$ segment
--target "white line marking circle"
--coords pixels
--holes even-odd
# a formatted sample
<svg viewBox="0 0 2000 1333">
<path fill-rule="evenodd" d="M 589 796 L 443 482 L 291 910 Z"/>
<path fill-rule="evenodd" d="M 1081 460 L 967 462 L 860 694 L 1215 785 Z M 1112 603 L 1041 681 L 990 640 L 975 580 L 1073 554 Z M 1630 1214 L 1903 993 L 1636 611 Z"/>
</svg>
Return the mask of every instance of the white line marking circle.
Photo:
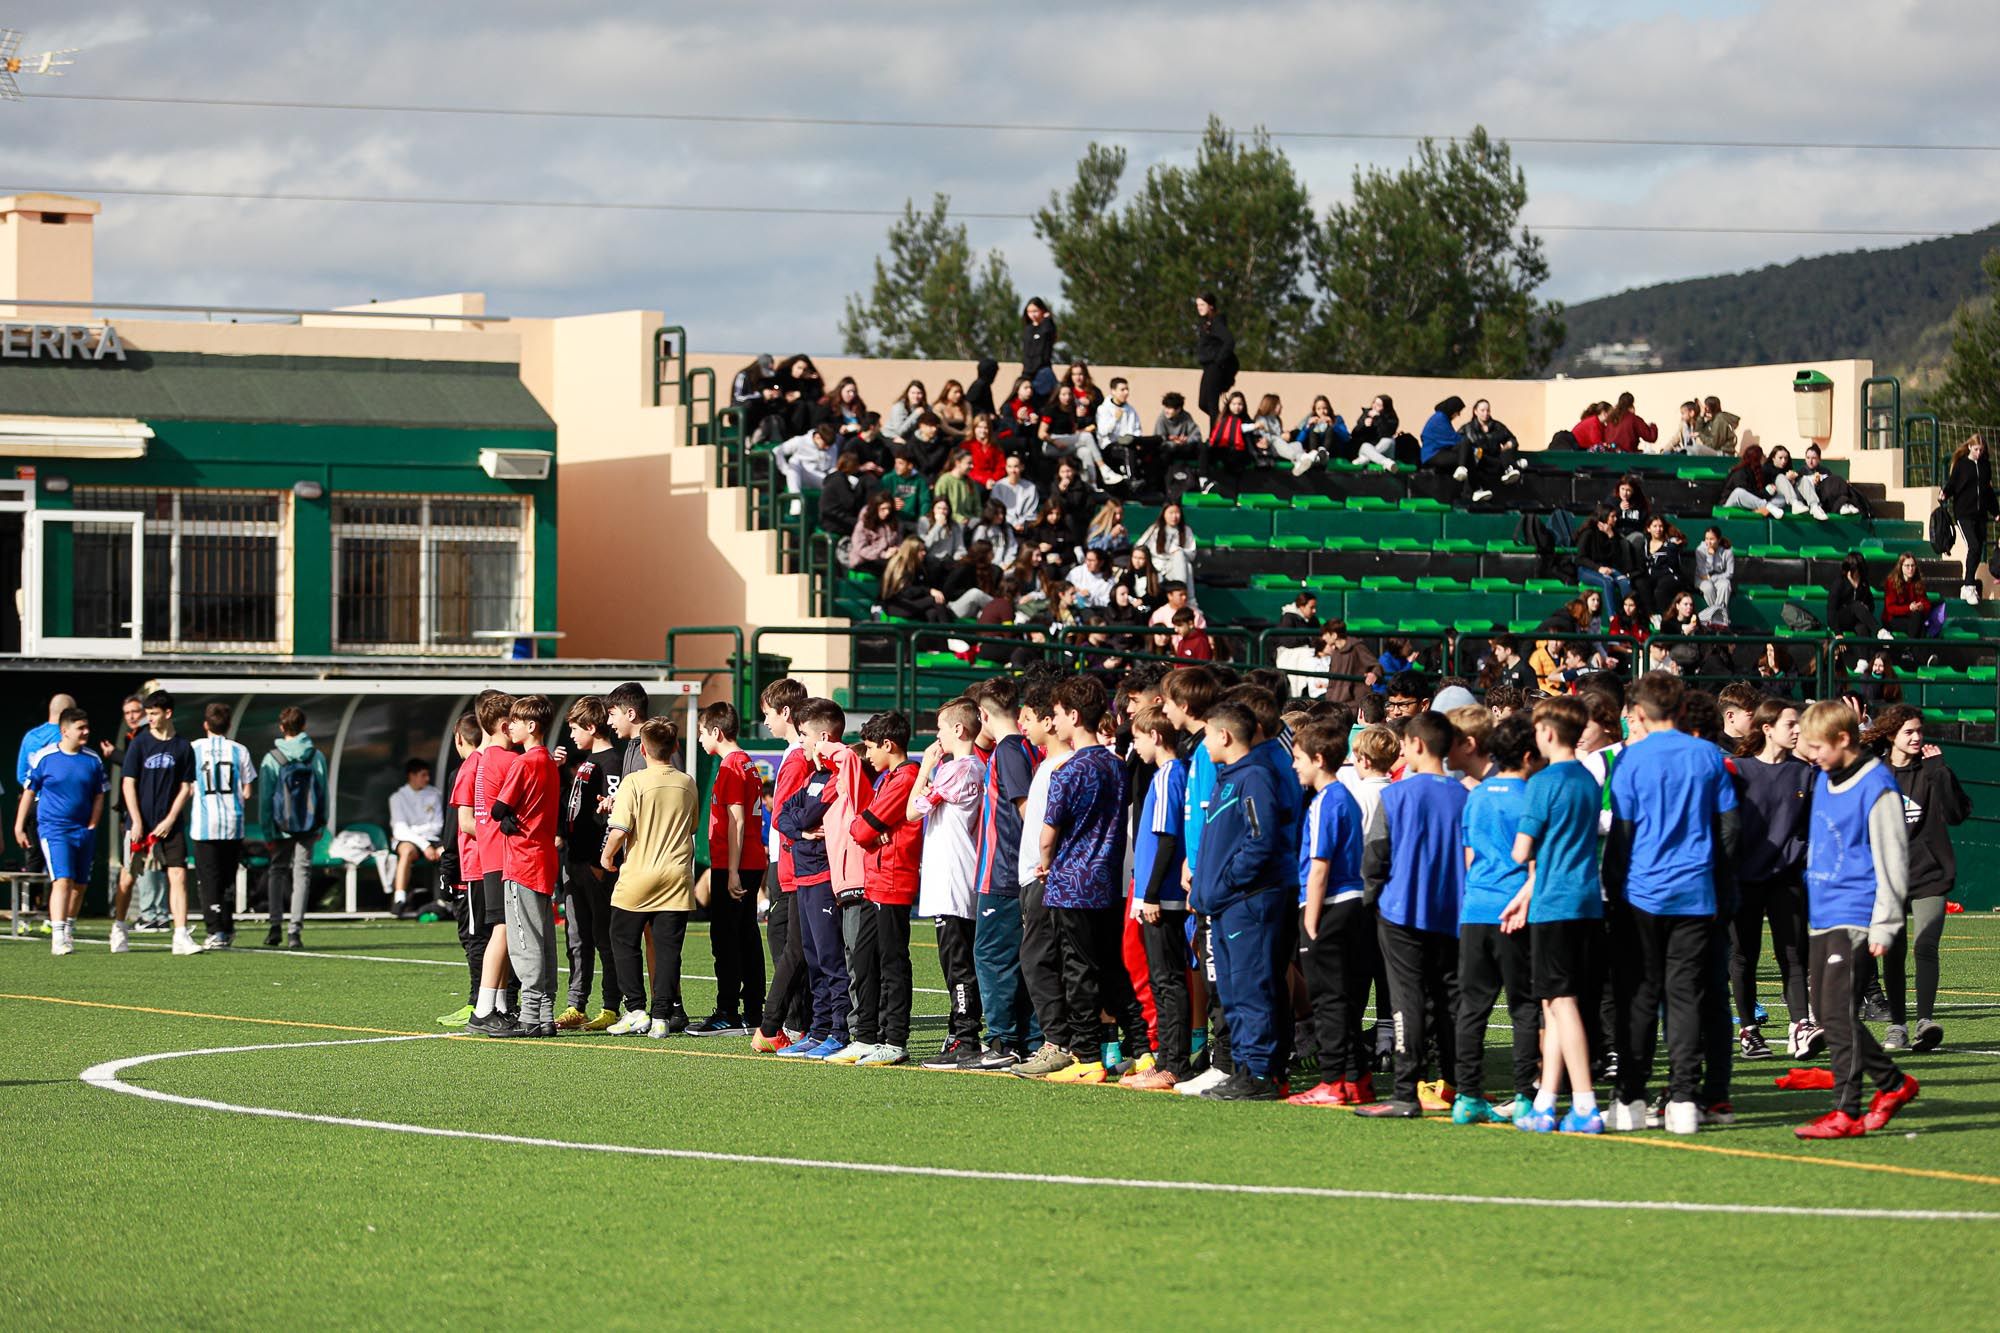
<svg viewBox="0 0 2000 1333">
<path fill-rule="evenodd" d="M 1524 1197 L 1353 1189 L 1180 1180 L 1155 1180 L 948 1168 L 889 1163 L 853 1162 L 571 1141 L 318 1114 L 184 1096 L 126 1083 L 119 1077 L 125 1070 L 167 1060 L 290 1049 L 359 1046 L 445 1039 L 444 1033 L 304 1042 L 284 1042 L 164 1052 L 103 1062 L 85 1070 L 77 1077 L 91 1086 L 144 1099 L 225 1113 L 412 1135 L 574 1151 L 854 1173 L 1099 1188 L 1480 1206 L 1917 1221 L 2000 1221 L 2000 1212 L 1961 1210 L 1904 1210 L 1642 1200 Z"/>
</svg>

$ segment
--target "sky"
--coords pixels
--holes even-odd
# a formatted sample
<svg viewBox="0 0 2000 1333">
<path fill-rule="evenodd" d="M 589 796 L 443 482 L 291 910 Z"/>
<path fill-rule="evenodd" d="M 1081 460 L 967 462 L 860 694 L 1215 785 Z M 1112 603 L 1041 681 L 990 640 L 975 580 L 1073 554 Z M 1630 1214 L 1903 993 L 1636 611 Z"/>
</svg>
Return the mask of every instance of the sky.
<svg viewBox="0 0 2000 1333">
<path fill-rule="evenodd" d="M 1990 57 L 2000 46 L 2000 8 L 1985 0 L 1643 0 L 1613 5 L 1576 0 L 1330 0 L 1326 3 L 884 3 L 862 0 L 790 9 L 740 4 L 306 0 L 271 3 L 12 0 L 0 21 L 25 33 L 24 50 L 82 47 L 63 80 L 22 79 L 27 93 L 215 98 L 1167 128 L 1180 134 L 1098 134 L 528 118 L 155 105 L 34 98 L 0 106 L 0 190 L 152 190 L 888 209 L 944 191 L 957 210 L 1030 214 L 1066 183 L 1092 137 L 1127 147 L 1129 188 L 1150 165 L 1192 162 L 1198 129 L 1211 112 L 1237 129 L 1454 134 L 1483 123 L 1494 135 L 2000 145 Z M 843 298 L 869 285 L 886 218 L 137 197 L 103 193 L 96 245 L 99 299 L 315 308 L 446 291 L 483 290 L 494 314 L 551 315 L 633 307 L 664 310 L 700 351 L 836 351 Z M 1721 228 L 1974 230 L 2000 219 L 2000 152 L 1523 145 L 1514 150 L 1529 183 L 1528 223 Z M 1572 302 L 1661 281 L 1785 262 L 1804 255 L 1909 243 L 1891 237 L 1549 230 L 1546 297 Z M 1320 209 L 1347 198 L 1356 167 L 1406 162 L 1410 141 L 1280 138 Z M 1021 290 L 1060 301 L 1059 278 L 1026 219 L 969 220 L 972 243 L 1004 253 Z"/>
</svg>

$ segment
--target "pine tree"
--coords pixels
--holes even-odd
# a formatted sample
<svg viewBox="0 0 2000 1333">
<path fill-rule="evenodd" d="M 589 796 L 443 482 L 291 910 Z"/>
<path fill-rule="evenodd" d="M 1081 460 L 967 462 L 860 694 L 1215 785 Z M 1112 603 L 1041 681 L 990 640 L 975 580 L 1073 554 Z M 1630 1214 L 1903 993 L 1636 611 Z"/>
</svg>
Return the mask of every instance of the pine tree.
<svg viewBox="0 0 2000 1333">
<path fill-rule="evenodd" d="M 907 200 L 903 216 L 889 227 L 887 257 L 875 260 L 873 286 L 865 301 L 860 294 L 850 295 L 840 327 L 845 354 L 866 357 L 971 360 L 988 355 L 1003 356 L 1017 339 L 1021 304 L 1002 253 L 991 250 L 976 264 L 964 224 L 952 224 L 948 218 L 949 197 L 939 192 L 925 214 Z"/>
<path fill-rule="evenodd" d="M 1940 418 L 1987 427 L 2000 426 L 2000 298 L 2000 249 L 1989 251 L 1981 264 L 1990 288 L 1989 296 L 1962 304 L 1954 316 L 1952 342 L 1939 386 L 1930 396 Z M 1988 440 L 1989 451 L 1995 442 Z"/>
</svg>

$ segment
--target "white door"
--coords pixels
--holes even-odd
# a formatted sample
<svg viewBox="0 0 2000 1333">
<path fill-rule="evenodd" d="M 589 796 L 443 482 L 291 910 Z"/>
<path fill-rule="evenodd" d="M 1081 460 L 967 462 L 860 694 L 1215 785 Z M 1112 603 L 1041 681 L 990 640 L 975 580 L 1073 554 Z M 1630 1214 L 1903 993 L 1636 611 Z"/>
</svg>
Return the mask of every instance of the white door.
<svg viewBox="0 0 2000 1333">
<path fill-rule="evenodd" d="M 143 516 L 140 512 L 36 509 L 25 516 L 23 650 L 27 655 L 136 658 L 142 654 L 144 577 Z"/>
</svg>

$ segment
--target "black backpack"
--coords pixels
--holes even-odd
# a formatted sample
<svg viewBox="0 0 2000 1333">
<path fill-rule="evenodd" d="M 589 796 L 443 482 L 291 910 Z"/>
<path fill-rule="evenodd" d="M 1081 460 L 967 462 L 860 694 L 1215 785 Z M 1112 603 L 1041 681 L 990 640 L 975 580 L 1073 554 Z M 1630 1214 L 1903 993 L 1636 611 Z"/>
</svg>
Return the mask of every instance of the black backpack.
<svg viewBox="0 0 2000 1333">
<path fill-rule="evenodd" d="M 1783 627 L 1800 632 L 1813 632 L 1823 629 L 1822 622 L 1804 607 L 1797 603 L 1788 601 L 1781 608 L 1779 618 Z"/>
<path fill-rule="evenodd" d="M 1958 540 L 1955 520 L 1945 504 L 1940 504 L 1932 510 L 1929 520 L 1928 539 L 1940 557 L 1949 555 Z"/>
</svg>

